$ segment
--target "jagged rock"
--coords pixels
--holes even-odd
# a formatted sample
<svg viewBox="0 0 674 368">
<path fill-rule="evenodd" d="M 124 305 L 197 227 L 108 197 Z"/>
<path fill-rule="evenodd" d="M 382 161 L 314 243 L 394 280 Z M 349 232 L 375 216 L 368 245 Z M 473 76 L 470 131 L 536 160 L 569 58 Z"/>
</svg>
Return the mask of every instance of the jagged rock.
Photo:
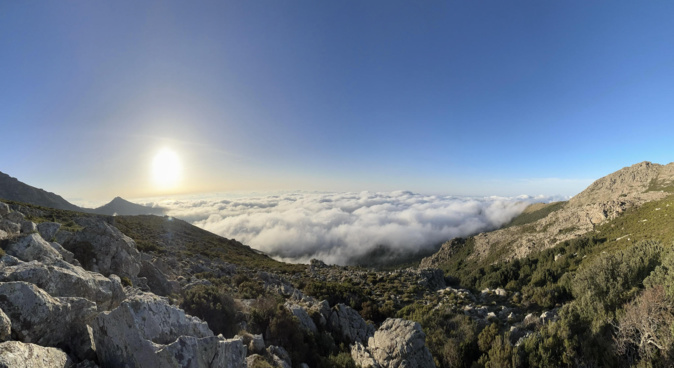
<svg viewBox="0 0 674 368">
<path fill-rule="evenodd" d="M 425 336 L 419 324 L 415 322 L 401 319 L 394 319 L 388 318 L 369 340 L 367 350 L 369 350 L 376 363 L 383 368 L 414 367 L 435 367 L 434 361 L 428 349 L 425 344 Z"/>
<path fill-rule="evenodd" d="M 425 287 L 433 291 L 445 288 L 447 286 L 445 281 L 444 274 L 441 269 L 433 268 L 426 268 L 417 270 L 416 271 L 419 278 L 420 276 L 419 285 Z"/>
<path fill-rule="evenodd" d="M 19 224 L 25 220 L 25 216 L 23 213 L 16 211 L 12 211 L 4 216 L 4 218 L 8 219 L 8 220 L 13 222 Z"/>
<path fill-rule="evenodd" d="M 8 236 L 16 235 L 20 233 L 20 225 L 16 223 L 6 219 L 1 219 L 0 222 L 0 229 L 8 234 Z"/>
<path fill-rule="evenodd" d="M 341 303 L 335 306 L 332 310 L 328 321 L 330 329 L 339 335 L 339 337 L 348 342 L 366 342 L 368 338 L 374 334 L 374 327 L 366 322 L 355 310 Z"/>
<path fill-rule="evenodd" d="M 147 280 L 147 284 L 150 290 L 154 293 L 161 296 L 167 296 L 171 294 L 180 292 L 180 286 L 177 282 L 168 280 L 165 274 L 157 268 L 153 263 L 142 259 L 141 264 L 141 268 L 138 277 L 145 277 Z"/>
<path fill-rule="evenodd" d="M 35 260 L 47 262 L 51 260 L 62 259 L 62 256 L 47 242 L 37 233 L 33 233 L 19 238 L 11 243 L 5 250 L 5 252 L 22 260 L 28 262 Z"/>
<path fill-rule="evenodd" d="M 21 229 L 21 233 L 25 234 L 29 234 L 37 231 L 37 226 L 34 222 L 25 220 L 20 223 Z"/>
<path fill-rule="evenodd" d="M 55 242 L 50 242 L 49 244 L 60 254 L 65 261 L 71 264 L 81 267 L 81 265 L 77 259 L 75 259 L 74 254 L 71 252 L 62 247 L 59 243 Z"/>
<path fill-rule="evenodd" d="M 116 228 L 103 220 L 95 218 L 80 218 L 75 221 L 84 229 L 66 238 L 64 243 L 56 239 L 65 248 L 74 253 L 76 257 L 85 268 L 92 271 L 99 272 L 106 276 L 113 274 L 123 277 L 135 278 L 140 270 L 140 255 L 133 240 L 122 233 Z"/>
<path fill-rule="evenodd" d="M 506 297 L 507 295 L 507 293 L 505 289 L 501 288 L 498 288 L 494 290 L 494 294 L 501 297 Z"/>
<path fill-rule="evenodd" d="M 11 322 L 8 316 L 0 309 L 0 342 L 6 341 L 10 339 L 11 337 Z"/>
<path fill-rule="evenodd" d="M 5 239 L 9 237 L 9 235 L 6 231 L 2 230 L 0 230 L 0 240 Z"/>
<path fill-rule="evenodd" d="M 371 354 L 369 350 L 360 343 L 356 342 L 355 344 L 351 346 L 351 356 L 357 366 L 363 368 L 380 368 L 379 364 L 375 361 Z"/>
<path fill-rule="evenodd" d="M 2 202 L 0 202 L 0 216 L 2 216 L 7 215 L 10 211 L 10 209 L 8 205 Z"/>
<path fill-rule="evenodd" d="M 301 327 L 307 331 L 313 333 L 317 333 L 318 331 L 317 327 L 312 319 L 309 315 L 304 307 L 294 303 L 286 302 L 284 306 L 289 311 L 298 319 Z"/>
<path fill-rule="evenodd" d="M 544 324 L 549 322 L 553 322 L 559 319 L 556 311 L 555 310 L 551 310 L 549 311 L 544 311 L 540 316 L 540 321 Z"/>
<path fill-rule="evenodd" d="M 68 298 L 52 297 L 43 290 L 32 284 L 24 282 L 6 282 L 0 284 L 0 307 L 11 320 L 12 336 L 23 342 L 30 343 L 35 343 L 42 346 L 50 346 L 67 347 L 73 350 L 78 354 L 77 347 L 71 344 L 73 337 L 78 336 L 85 329 L 87 324 L 94 318 L 97 312 L 95 303 L 82 298 Z"/>
<path fill-rule="evenodd" d="M 0 344 L 0 368 L 67 368 L 72 367 L 73 363 L 66 353 L 58 349 L 50 347 L 45 347 L 29 343 L 24 343 L 17 341 L 9 341 Z"/>
<path fill-rule="evenodd" d="M 292 362 L 289 354 L 283 347 L 277 346 L 272 345 L 267 348 L 267 352 L 271 357 L 277 367 L 282 368 L 292 368 Z"/>
<path fill-rule="evenodd" d="M 263 366 L 268 365 L 267 361 L 262 355 L 258 354 L 252 354 L 246 358 L 246 366 L 249 367 Z"/>
<path fill-rule="evenodd" d="M 61 223 L 49 222 L 44 222 L 37 225 L 37 231 L 39 232 L 43 239 L 50 241 L 54 238 L 56 234 L 59 230 L 61 226 Z"/>
<path fill-rule="evenodd" d="M 263 353 L 265 350 L 265 343 L 262 335 L 260 334 L 255 334 L 257 335 L 252 335 L 252 337 L 249 346 L 249 351 L 253 352 L 254 353 Z"/>
<path fill-rule="evenodd" d="M 22 262 L 17 260 L 14 264 L 0 269 L 0 282 L 24 281 L 35 285 L 53 296 L 60 297 L 81 297 L 97 303 L 98 310 L 107 310 L 117 307 L 125 297 L 123 288 L 118 278 L 109 279 L 100 274 L 87 271 L 80 267 L 72 265 L 62 260 L 53 260 L 48 265 L 36 261 L 28 262 Z"/>
<path fill-rule="evenodd" d="M 241 367 L 245 364 L 246 348 L 240 339 L 225 340 L 222 336 L 215 337 L 205 322 L 188 315 L 182 310 L 169 304 L 166 299 L 147 293 L 140 293 L 128 298 L 117 308 L 112 311 L 99 314 L 92 324 L 96 347 L 96 352 L 100 363 L 104 366 L 155 367 Z"/>
</svg>

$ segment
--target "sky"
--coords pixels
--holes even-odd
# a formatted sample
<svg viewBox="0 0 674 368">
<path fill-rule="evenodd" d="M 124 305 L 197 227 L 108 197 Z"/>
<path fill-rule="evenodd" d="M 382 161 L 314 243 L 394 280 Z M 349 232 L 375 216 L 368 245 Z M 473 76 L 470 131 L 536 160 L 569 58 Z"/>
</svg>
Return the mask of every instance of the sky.
<svg viewBox="0 0 674 368">
<path fill-rule="evenodd" d="M 0 1 L 0 170 L 31 185 L 55 192 L 74 202 L 196 193 L 287 190 L 344 192 L 409 190 L 416 193 L 469 196 L 574 195 L 603 175 L 644 160 L 665 164 L 672 161 L 674 77 L 674 3 L 665 1 L 360 1 L 129 1 L 99 2 Z"/>
</svg>

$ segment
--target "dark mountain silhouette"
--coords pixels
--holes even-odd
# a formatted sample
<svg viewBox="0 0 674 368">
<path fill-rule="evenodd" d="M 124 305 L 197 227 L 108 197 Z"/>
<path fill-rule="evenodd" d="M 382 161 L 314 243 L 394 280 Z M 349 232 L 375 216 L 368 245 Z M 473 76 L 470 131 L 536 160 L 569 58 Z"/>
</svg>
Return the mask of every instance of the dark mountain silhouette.
<svg viewBox="0 0 674 368">
<path fill-rule="evenodd" d="M 149 207 L 136 204 L 125 200 L 119 197 L 114 198 L 111 202 L 103 206 L 93 209 L 80 207 L 69 202 L 57 194 L 34 187 L 24 183 L 15 178 L 4 173 L 0 172 L 0 199 L 3 199 L 31 204 L 51 208 L 108 215 L 142 215 L 146 214 L 163 215 L 165 211 L 163 208 Z"/>
<path fill-rule="evenodd" d="M 120 197 L 115 197 L 112 201 L 105 205 L 92 210 L 90 211 L 97 214 L 112 215 L 136 215 L 143 214 L 164 215 L 165 211 L 164 208 L 144 206 L 130 202 Z"/>
</svg>

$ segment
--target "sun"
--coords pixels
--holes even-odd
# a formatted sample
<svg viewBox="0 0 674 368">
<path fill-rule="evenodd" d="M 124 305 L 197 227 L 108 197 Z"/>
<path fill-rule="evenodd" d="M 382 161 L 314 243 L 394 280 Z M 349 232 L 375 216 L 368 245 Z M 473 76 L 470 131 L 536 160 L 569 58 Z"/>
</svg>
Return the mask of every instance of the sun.
<svg viewBox="0 0 674 368">
<path fill-rule="evenodd" d="M 156 186 L 162 189 L 168 189 L 175 188 L 179 183 L 181 178 L 182 168 L 180 160 L 177 154 L 172 150 L 168 148 L 164 148 L 157 153 L 154 158 L 152 164 L 152 172 L 153 180 Z"/>
</svg>

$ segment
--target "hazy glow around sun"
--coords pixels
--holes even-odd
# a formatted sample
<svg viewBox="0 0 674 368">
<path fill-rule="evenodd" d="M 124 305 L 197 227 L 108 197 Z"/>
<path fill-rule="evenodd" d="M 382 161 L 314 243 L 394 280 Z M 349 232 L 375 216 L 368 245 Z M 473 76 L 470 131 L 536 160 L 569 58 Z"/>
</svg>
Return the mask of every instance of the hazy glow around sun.
<svg viewBox="0 0 674 368">
<path fill-rule="evenodd" d="M 181 178 L 182 168 L 178 155 L 172 150 L 168 148 L 164 148 L 157 153 L 154 158 L 152 164 L 152 174 L 154 183 L 158 188 L 165 189 L 175 188 L 179 183 Z"/>
</svg>

